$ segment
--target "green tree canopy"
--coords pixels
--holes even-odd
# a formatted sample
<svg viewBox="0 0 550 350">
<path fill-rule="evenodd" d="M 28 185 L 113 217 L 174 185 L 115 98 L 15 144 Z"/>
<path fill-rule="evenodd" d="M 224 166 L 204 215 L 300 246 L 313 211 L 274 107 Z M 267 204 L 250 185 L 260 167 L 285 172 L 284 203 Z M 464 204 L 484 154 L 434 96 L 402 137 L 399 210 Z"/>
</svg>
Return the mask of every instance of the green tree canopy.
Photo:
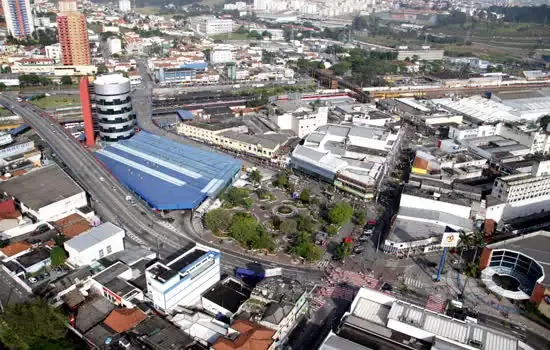
<svg viewBox="0 0 550 350">
<path fill-rule="evenodd" d="M 352 217 L 353 213 L 353 209 L 348 203 L 344 202 L 339 202 L 329 211 L 328 216 L 330 222 L 337 225 L 342 225 L 350 221 Z"/>
<path fill-rule="evenodd" d="M 228 211 L 221 208 L 217 208 L 219 209 L 214 209 L 210 211 L 206 214 L 204 219 L 205 223 L 205 226 L 215 234 L 217 234 L 222 231 L 226 231 L 231 223 L 231 215 Z"/>
<path fill-rule="evenodd" d="M 360 225 L 365 225 L 366 223 L 366 212 L 363 210 L 357 210 L 354 212 L 354 216 L 357 224 Z"/>
<path fill-rule="evenodd" d="M 0 316 L 3 324 L 0 328 L 0 341 L 7 347 L 11 349 L 20 349 L 24 350 L 37 349 L 43 349 L 50 343 L 61 342 L 65 337 L 67 332 L 66 323 L 66 317 L 59 310 L 52 307 L 44 300 L 40 299 L 36 299 L 23 303 L 6 305 L 4 312 Z"/>
<path fill-rule="evenodd" d="M 310 193 L 309 189 L 306 188 L 300 193 L 299 198 L 303 203 L 308 203 L 310 200 Z"/>
<path fill-rule="evenodd" d="M 51 250 L 50 253 L 51 265 L 54 266 L 59 266 L 65 263 L 66 258 L 66 254 L 63 248 L 58 246 L 54 246 Z"/>
<path fill-rule="evenodd" d="M 70 76 L 63 76 L 61 79 L 61 84 L 64 85 L 72 85 L 72 80 Z"/>
<path fill-rule="evenodd" d="M 306 261 L 311 262 L 319 260 L 322 255 L 322 249 L 315 245 L 309 234 L 302 231 L 298 236 L 295 244 L 291 250 L 292 253 L 305 259 Z"/>
<path fill-rule="evenodd" d="M 259 184 L 261 181 L 263 177 L 263 176 L 259 170 L 255 169 L 250 172 L 249 177 L 250 181 L 254 184 Z"/>
<path fill-rule="evenodd" d="M 296 233 L 297 229 L 297 224 L 295 220 L 289 219 L 285 219 L 280 225 L 280 231 L 287 234 L 291 234 Z"/>
<path fill-rule="evenodd" d="M 232 207 L 239 206 L 243 206 L 244 204 L 244 200 L 249 197 L 249 192 L 246 188 L 242 188 L 230 187 L 223 195 L 223 199 Z"/>
<path fill-rule="evenodd" d="M 336 255 L 342 258 L 343 258 L 350 255 L 352 250 L 352 246 L 351 242 L 342 242 L 341 244 L 337 246 L 336 251 Z"/>
<path fill-rule="evenodd" d="M 233 216 L 229 230 L 230 236 L 237 240 L 242 245 L 248 249 L 264 249 L 273 250 L 275 246 L 272 236 L 260 225 L 259 225 L 254 217 L 248 213 L 238 213 Z"/>
<path fill-rule="evenodd" d="M 313 220 L 309 215 L 301 215 L 303 214 L 296 216 L 297 227 L 298 231 L 301 231 L 311 233 L 315 231 L 317 227 L 316 223 Z"/>
</svg>

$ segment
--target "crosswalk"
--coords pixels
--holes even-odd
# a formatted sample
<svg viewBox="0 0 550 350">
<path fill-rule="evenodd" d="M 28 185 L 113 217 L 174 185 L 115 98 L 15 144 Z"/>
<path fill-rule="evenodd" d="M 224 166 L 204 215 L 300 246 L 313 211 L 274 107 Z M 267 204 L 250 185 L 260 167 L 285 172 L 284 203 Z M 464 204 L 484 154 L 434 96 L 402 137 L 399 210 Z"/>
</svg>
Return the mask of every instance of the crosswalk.
<svg viewBox="0 0 550 350">
<path fill-rule="evenodd" d="M 424 283 L 420 282 L 420 281 L 413 278 L 406 277 L 404 281 L 404 282 L 407 286 L 419 289 L 423 289 L 424 287 Z"/>
<path fill-rule="evenodd" d="M 322 270 L 327 268 L 329 266 L 331 259 L 331 258 L 330 254 L 325 254 L 322 259 L 317 262 L 317 267 Z"/>
<path fill-rule="evenodd" d="M 446 307 L 446 300 L 436 295 L 429 295 L 429 296 L 426 302 L 425 308 L 428 310 L 433 311 L 438 313 L 442 313 L 445 311 Z"/>
</svg>

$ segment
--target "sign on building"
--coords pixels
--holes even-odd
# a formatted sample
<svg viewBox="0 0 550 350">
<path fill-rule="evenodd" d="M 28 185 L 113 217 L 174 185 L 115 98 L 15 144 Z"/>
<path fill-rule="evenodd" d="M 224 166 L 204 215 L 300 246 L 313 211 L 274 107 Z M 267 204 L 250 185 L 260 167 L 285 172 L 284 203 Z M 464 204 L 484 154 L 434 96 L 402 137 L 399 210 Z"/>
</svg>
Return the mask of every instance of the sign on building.
<svg viewBox="0 0 550 350">
<path fill-rule="evenodd" d="M 459 239 L 459 232 L 444 232 L 443 235 L 442 239 L 441 246 L 447 248 L 456 247 L 458 243 Z"/>
</svg>

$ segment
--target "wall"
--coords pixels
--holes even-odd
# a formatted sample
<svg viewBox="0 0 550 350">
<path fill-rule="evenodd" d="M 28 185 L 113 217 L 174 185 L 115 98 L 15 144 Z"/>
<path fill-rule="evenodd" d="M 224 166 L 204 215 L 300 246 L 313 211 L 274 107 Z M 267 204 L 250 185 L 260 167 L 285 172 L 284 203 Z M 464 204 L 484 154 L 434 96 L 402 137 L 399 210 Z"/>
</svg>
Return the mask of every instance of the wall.
<svg viewBox="0 0 550 350">
<path fill-rule="evenodd" d="M 89 265 L 93 262 L 107 256 L 124 250 L 124 243 L 123 239 L 125 236 L 124 231 L 121 231 L 115 235 L 95 244 L 80 252 L 72 249 L 67 243 L 64 246 L 69 255 L 69 262 L 70 262 L 79 266 L 84 266 Z M 100 256 L 100 251 L 103 251 L 103 256 Z M 112 250 L 108 253 L 108 247 Z"/>
<path fill-rule="evenodd" d="M 406 194 L 402 194 L 401 199 L 400 206 L 405 207 L 410 207 L 419 209 L 434 210 L 451 214 L 465 218 L 469 218 L 470 216 L 471 207 L 429 199 Z"/>
<path fill-rule="evenodd" d="M 76 209 L 88 205 L 87 200 L 85 192 L 81 192 L 77 194 L 65 199 L 56 202 L 41 208 L 33 208 L 34 210 L 38 209 L 38 219 L 44 220 L 48 220 L 55 217 L 75 210 Z"/>
<path fill-rule="evenodd" d="M 229 310 L 228 310 L 213 302 L 208 299 L 201 297 L 201 299 L 202 307 L 211 314 L 214 315 L 222 314 L 229 318 L 233 317 L 234 314 Z"/>
<path fill-rule="evenodd" d="M 480 261 L 479 266 L 480 270 L 482 270 L 486 268 L 489 264 L 489 262 L 491 257 L 492 249 L 490 248 L 484 247 L 480 256 Z"/>
</svg>

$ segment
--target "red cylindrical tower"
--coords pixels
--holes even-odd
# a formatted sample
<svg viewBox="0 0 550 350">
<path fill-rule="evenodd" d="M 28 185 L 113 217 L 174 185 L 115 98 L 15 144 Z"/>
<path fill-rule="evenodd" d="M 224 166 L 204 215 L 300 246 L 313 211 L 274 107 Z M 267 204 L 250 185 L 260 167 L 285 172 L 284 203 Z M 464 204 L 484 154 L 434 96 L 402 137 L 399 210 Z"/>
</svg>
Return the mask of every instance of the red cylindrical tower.
<svg viewBox="0 0 550 350">
<path fill-rule="evenodd" d="M 92 115 L 90 99 L 89 88 L 89 82 L 87 77 L 82 77 L 79 84 L 80 92 L 80 98 L 84 124 L 84 128 L 86 139 L 86 146 L 92 146 L 95 144 L 93 119 Z"/>
</svg>

